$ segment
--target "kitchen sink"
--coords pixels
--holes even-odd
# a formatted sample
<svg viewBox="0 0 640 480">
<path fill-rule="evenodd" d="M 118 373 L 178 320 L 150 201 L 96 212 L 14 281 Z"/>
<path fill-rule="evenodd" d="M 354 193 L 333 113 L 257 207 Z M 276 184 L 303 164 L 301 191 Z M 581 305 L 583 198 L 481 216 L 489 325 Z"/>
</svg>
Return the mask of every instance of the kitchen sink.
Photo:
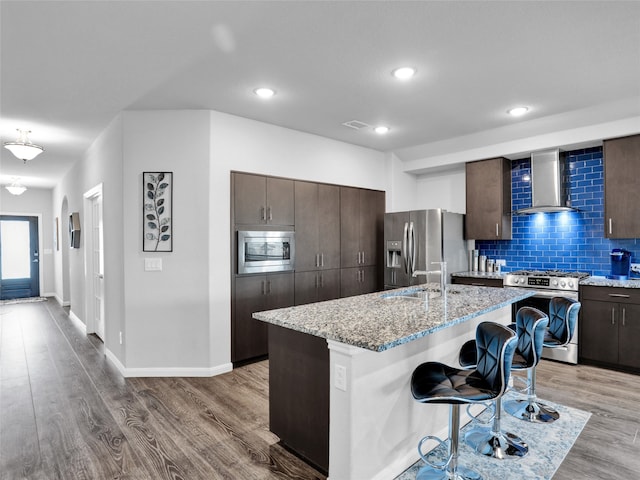
<svg viewBox="0 0 640 480">
<path fill-rule="evenodd" d="M 415 290 L 411 290 L 398 292 L 382 294 L 380 298 L 387 300 L 392 300 L 396 299 L 401 300 L 425 300 L 425 292 L 428 294 L 430 298 L 436 298 L 440 296 L 440 288 L 434 287 L 430 288 Z M 447 288 L 446 294 L 457 294 L 461 291 Z"/>
</svg>

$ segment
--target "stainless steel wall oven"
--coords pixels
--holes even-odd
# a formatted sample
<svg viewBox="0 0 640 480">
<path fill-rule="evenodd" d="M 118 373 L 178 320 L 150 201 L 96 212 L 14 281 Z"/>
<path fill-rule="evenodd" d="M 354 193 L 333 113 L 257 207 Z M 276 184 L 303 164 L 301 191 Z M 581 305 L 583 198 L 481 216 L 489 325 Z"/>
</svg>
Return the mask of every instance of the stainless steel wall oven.
<svg viewBox="0 0 640 480">
<path fill-rule="evenodd" d="M 250 274 L 271 272 L 292 271 L 295 267 L 295 232 L 291 231 L 239 230 L 237 234 L 237 262 L 238 274 Z"/>
</svg>

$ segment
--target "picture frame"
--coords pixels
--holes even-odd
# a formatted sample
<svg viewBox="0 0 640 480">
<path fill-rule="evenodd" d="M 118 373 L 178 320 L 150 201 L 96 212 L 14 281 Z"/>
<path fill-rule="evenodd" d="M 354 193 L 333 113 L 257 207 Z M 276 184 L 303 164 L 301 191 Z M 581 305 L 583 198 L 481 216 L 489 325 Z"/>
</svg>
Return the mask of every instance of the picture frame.
<svg viewBox="0 0 640 480">
<path fill-rule="evenodd" d="M 173 172 L 143 172 L 142 176 L 143 184 L 143 252 L 173 252 L 173 219 L 172 215 L 173 199 Z"/>
</svg>

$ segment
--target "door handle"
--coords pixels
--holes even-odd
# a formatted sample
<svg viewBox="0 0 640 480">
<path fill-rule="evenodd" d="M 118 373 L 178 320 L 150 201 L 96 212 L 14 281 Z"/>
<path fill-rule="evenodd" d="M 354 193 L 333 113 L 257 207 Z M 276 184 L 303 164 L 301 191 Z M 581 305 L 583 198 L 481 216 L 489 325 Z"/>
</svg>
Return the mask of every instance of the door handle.
<svg viewBox="0 0 640 480">
<path fill-rule="evenodd" d="M 496 237 L 499 237 L 499 223 L 496 223 Z"/>
<path fill-rule="evenodd" d="M 609 233 L 611 236 L 612 232 L 612 218 L 610 217 L 608 221 L 609 227 Z"/>
</svg>

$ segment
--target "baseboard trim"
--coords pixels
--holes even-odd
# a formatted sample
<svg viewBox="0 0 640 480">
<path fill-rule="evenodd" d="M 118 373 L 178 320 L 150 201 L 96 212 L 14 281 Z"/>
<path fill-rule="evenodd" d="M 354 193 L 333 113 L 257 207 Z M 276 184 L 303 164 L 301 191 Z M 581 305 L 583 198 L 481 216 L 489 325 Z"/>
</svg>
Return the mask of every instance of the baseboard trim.
<svg viewBox="0 0 640 480">
<path fill-rule="evenodd" d="M 78 328 L 82 330 L 83 334 L 87 335 L 86 334 L 86 325 L 81 320 L 73 311 L 69 311 L 69 317 L 72 321 Z"/>
<path fill-rule="evenodd" d="M 232 363 L 228 363 L 220 365 L 214 367 L 202 368 L 195 367 L 191 368 L 174 367 L 154 368 L 126 368 L 120 361 L 110 350 L 105 348 L 105 353 L 108 358 L 125 378 L 142 377 L 211 377 L 230 372 L 233 368 Z"/>
</svg>

